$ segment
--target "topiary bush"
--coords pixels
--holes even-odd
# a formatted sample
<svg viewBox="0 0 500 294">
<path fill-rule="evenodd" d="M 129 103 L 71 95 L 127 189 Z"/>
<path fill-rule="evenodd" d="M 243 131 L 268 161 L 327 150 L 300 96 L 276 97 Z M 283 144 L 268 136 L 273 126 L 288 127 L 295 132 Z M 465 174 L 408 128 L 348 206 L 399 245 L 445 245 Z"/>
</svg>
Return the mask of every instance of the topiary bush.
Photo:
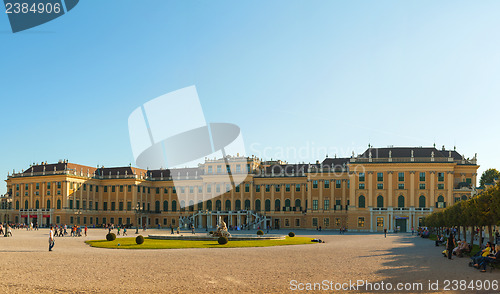
<svg viewBox="0 0 500 294">
<path fill-rule="evenodd" d="M 142 235 L 138 235 L 136 238 L 136 243 L 139 245 L 144 243 L 144 237 Z"/>
<path fill-rule="evenodd" d="M 293 232 L 289 232 L 288 236 L 290 237 L 294 237 L 295 235 L 295 233 Z"/>
<path fill-rule="evenodd" d="M 265 234 L 264 233 L 262 230 L 258 230 L 257 233 L 257 235 L 261 236 Z"/>
<path fill-rule="evenodd" d="M 116 239 L 116 235 L 113 233 L 108 233 L 106 236 L 106 240 L 109 241 L 114 241 Z"/>
<path fill-rule="evenodd" d="M 218 242 L 220 245 L 224 245 L 228 243 L 228 238 L 224 236 L 222 236 L 218 238 Z"/>
<path fill-rule="evenodd" d="M 215 232 L 211 231 L 210 230 L 209 235 L 213 235 L 213 233 Z"/>
</svg>

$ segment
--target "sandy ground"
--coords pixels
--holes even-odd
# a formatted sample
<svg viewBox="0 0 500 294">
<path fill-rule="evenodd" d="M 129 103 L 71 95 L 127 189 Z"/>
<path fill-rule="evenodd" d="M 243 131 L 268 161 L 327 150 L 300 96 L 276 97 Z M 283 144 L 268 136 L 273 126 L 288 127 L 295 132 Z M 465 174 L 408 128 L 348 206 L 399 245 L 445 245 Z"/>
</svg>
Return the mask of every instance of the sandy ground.
<svg viewBox="0 0 500 294">
<path fill-rule="evenodd" d="M 450 261 L 441 256 L 442 247 L 436 248 L 431 241 L 405 234 L 392 234 L 385 238 L 380 234 L 353 234 L 339 235 L 335 232 L 296 231 L 297 235 L 319 237 L 327 242 L 322 244 L 258 248 L 148 250 L 121 250 L 92 248 L 85 244 L 84 240 L 103 239 L 106 233 L 104 229 L 90 229 L 88 237 L 57 237 L 54 251 L 48 253 L 48 229 L 36 231 L 14 230 L 12 238 L 0 237 L 0 292 L 5 293 L 131 293 L 141 291 L 145 293 L 197 293 L 241 292 L 264 293 L 289 292 L 299 283 L 321 283 L 325 280 L 335 283 L 346 283 L 362 280 L 387 284 L 423 282 L 423 292 L 428 292 L 428 282 L 439 280 L 441 292 L 446 279 L 460 279 L 468 282 L 476 280 L 500 280 L 500 270 L 482 273 L 467 266 L 469 258 L 456 258 Z M 148 229 L 143 235 L 169 232 Z M 416 291 L 393 291 L 379 291 L 379 293 L 411 293 Z M 129 230 L 129 235 L 134 237 L 134 230 Z M 366 292 L 366 288 L 358 288 L 359 292 Z"/>
</svg>

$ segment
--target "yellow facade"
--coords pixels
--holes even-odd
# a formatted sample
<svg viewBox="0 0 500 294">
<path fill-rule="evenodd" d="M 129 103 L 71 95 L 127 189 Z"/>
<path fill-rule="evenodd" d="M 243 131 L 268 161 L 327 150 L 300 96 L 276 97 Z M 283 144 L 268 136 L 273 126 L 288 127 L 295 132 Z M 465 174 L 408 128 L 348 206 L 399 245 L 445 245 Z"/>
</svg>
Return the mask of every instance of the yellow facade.
<svg viewBox="0 0 500 294">
<path fill-rule="evenodd" d="M 419 225 L 419 219 L 433 211 L 469 197 L 475 187 L 478 166 L 475 159 L 466 159 L 454 151 L 440 150 L 433 148 L 371 148 L 363 154 L 349 158 L 327 158 L 322 163 L 293 165 L 280 162 L 265 162 L 253 157 L 229 157 L 222 159 L 207 160 L 197 168 L 148 171 L 131 167 L 107 168 L 92 168 L 67 162 L 34 165 L 24 172 L 10 175 L 7 180 L 11 209 L 1 210 L 5 221 L 26 223 L 34 221 L 41 225 L 58 224 L 101 225 L 105 223 L 143 225 L 156 227 L 185 226 L 192 224 L 199 228 L 209 229 L 215 227 L 218 217 L 224 218 L 229 225 L 236 225 L 251 229 L 269 227 L 276 228 L 338 229 L 345 227 L 352 231 L 380 231 L 384 229 L 406 231 Z M 242 182 L 234 187 L 233 182 Z"/>
</svg>

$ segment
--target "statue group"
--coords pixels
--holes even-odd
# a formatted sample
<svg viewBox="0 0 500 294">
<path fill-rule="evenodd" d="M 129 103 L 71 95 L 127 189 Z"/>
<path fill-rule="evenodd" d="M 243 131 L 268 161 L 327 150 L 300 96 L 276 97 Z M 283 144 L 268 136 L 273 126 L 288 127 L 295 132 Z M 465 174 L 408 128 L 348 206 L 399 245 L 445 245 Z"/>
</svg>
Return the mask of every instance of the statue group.
<svg viewBox="0 0 500 294">
<path fill-rule="evenodd" d="M 218 225 L 217 227 L 217 231 L 214 231 L 212 235 L 214 237 L 219 237 L 223 236 L 226 237 L 230 237 L 231 235 L 228 231 L 226 223 L 222 220 L 220 216 L 219 217 Z"/>
</svg>

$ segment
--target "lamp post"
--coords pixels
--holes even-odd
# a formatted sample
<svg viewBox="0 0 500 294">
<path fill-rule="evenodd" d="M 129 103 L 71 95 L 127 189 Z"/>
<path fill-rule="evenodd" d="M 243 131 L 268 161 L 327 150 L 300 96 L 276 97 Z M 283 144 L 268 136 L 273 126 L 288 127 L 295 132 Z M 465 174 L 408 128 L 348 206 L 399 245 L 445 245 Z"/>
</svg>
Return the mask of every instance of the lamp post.
<svg viewBox="0 0 500 294">
<path fill-rule="evenodd" d="M 135 234 L 139 234 L 138 227 L 138 216 L 140 208 L 140 206 L 141 205 L 137 204 L 135 209 L 136 215 L 136 230 Z"/>
</svg>

